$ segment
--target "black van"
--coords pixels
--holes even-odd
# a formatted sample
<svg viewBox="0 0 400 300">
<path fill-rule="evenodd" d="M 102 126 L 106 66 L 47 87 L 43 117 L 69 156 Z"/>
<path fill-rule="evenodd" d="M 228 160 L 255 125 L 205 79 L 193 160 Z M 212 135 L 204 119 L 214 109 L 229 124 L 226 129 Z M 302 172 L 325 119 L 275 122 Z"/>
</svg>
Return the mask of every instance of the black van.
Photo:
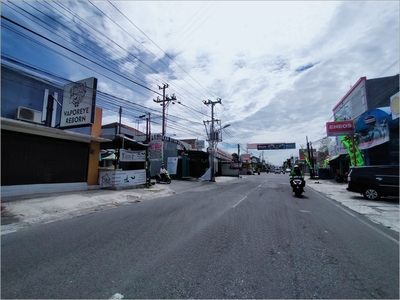
<svg viewBox="0 0 400 300">
<path fill-rule="evenodd" d="M 348 191 L 362 194 L 366 199 L 372 200 L 376 200 L 383 196 L 399 196 L 399 165 L 376 165 L 374 166 L 369 166 L 351 167 L 348 176 L 348 185 L 347 189 Z"/>
</svg>

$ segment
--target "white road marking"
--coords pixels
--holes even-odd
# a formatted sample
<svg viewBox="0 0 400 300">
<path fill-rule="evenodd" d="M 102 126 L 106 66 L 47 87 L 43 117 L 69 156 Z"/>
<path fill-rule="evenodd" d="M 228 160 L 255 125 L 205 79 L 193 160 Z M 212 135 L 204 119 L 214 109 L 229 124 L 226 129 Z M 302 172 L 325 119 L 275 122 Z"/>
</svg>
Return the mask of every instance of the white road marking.
<svg viewBox="0 0 400 300">
<path fill-rule="evenodd" d="M 247 198 L 247 196 L 245 196 L 245 197 L 241 199 L 241 200 L 237 203 L 231 208 L 234 208 Z M 261 187 L 262 187 L 262 186 L 266 181 L 267 183 L 267 179 L 265 182 L 261 184 L 257 187 L 252 190 L 252 192 L 256 190 Z"/>
<path fill-rule="evenodd" d="M 233 206 L 232 208 L 234 208 L 244 200 L 248 197 L 246 195 L 245 197 L 241 199 L 238 203 Z"/>
<path fill-rule="evenodd" d="M 124 296 L 118 293 L 114 294 L 111 298 L 108 299 L 123 299 L 124 297 Z"/>
</svg>

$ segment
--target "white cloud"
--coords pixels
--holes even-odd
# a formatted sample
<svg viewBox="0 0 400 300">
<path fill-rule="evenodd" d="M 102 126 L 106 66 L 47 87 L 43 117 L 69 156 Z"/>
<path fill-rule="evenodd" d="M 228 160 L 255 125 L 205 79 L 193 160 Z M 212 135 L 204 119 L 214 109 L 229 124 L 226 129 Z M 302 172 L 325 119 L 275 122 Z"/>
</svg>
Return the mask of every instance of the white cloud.
<svg viewBox="0 0 400 300">
<path fill-rule="evenodd" d="M 98 34 L 92 29 L 84 32 L 104 50 L 104 58 L 109 65 L 127 75 L 141 80 L 151 89 L 159 91 L 158 86 L 168 82 L 167 94 L 175 93 L 182 104 L 169 107 L 170 116 L 180 117 L 168 123 L 179 137 L 178 129 L 182 129 L 182 136 L 187 137 L 193 133 L 204 134 L 204 126 L 200 125 L 210 114 L 211 109 L 203 104 L 202 100 L 222 98 L 222 105 L 215 105 L 216 116 L 224 123 L 231 123 L 223 140 L 231 145 L 261 142 L 296 142 L 298 146 L 305 143 L 306 136 L 315 141 L 323 137 L 325 125 L 332 115 L 332 109 L 348 90 L 360 77 L 375 78 L 399 58 L 399 3 L 395 1 L 224 1 L 209 2 L 189 1 L 118 1 L 112 2 L 129 20 L 122 15 L 107 1 L 92 2 L 110 18 L 104 17 L 93 5 L 83 2 L 66 2 L 74 11 L 102 33 Z M 105 77 L 111 75 L 103 69 L 98 76 L 100 88 L 111 94 L 129 98 L 161 113 L 161 107 L 152 100 L 158 96 L 125 80 L 110 81 Z M 90 70 L 68 62 L 65 70 L 72 78 L 93 76 Z M 278 163 L 287 158 L 288 152 L 271 151 L 267 154 Z M 397 63 L 381 75 L 388 76 L 399 73 L 399 67 Z M 129 90 L 130 85 L 142 93 Z M 142 62 L 135 60 L 132 55 L 140 58 Z M 71 21 L 67 26 L 77 26 Z"/>
</svg>

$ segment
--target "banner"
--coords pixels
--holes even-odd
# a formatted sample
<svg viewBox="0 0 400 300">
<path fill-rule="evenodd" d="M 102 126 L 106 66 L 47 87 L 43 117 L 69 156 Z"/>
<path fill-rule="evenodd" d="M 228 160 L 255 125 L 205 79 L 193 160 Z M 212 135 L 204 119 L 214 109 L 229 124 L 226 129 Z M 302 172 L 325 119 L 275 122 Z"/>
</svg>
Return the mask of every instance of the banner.
<svg viewBox="0 0 400 300">
<path fill-rule="evenodd" d="M 177 173 L 178 157 L 168 157 L 167 164 L 167 170 L 170 175 L 176 175 Z"/>
<path fill-rule="evenodd" d="M 116 170 L 102 171 L 99 172 L 99 184 L 101 188 L 114 187 L 126 187 L 139 185 L 146 184 L 146 171 L 144 168 L 143 170 L 115 171 Z"/>
<path fill-rule="evenodd" d="M 312 169 L 311 162 L 310 162 L 307 154 L 305 150 L 304 149 L 300 149 L 300 154 L 301 152 L 300 157 L 301 160 L 303 156 L 310 169 Z"/>
<path fill-rule="evenodd" d="M 386 123 L 386 120 L 384 120 L 378 124 L 375 124 L 370 130 L 366 132 L 358 133 L 359 141 L 358 148 L 362 150 L 371 148 L 389 141 L 389 129 Z"/>
<path fill-rule="evenodd" d="M 295 143 L 269 143 L 265 144 L 257 144 L 257 150 L 274 150 L 291 149 L 295 149 L 296 147 Z M 250 149 L 249 146 L 248 149 Z"/>
<path fill-rule="evenodd" d="M 146 161 L 146 150 L 136 151 L 128 150 L 124 149 L 120 149 L 120 159 L 118 159 L 122 162 L 142 162 Z"/>
<path fill-rule="evenodd" d="M 151 160 L 163 160 L 163 142 L 151 142 L 149 145 L 149 156 Z"/>
</svg>

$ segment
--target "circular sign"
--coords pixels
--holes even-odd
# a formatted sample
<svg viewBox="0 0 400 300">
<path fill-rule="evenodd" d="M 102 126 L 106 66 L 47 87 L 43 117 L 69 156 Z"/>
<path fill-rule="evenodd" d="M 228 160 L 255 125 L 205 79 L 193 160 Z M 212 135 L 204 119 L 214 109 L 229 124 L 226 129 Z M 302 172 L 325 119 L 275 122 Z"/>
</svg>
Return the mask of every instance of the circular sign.
<svg viewBox="0 0 400 300">
<path fill-rule="evenodd" d="M 399 109 L 400 103 L 399 96 L 395 96 L 391 101 L 390 108 L 393 114 L 399 114 Z"/>
</svg>

